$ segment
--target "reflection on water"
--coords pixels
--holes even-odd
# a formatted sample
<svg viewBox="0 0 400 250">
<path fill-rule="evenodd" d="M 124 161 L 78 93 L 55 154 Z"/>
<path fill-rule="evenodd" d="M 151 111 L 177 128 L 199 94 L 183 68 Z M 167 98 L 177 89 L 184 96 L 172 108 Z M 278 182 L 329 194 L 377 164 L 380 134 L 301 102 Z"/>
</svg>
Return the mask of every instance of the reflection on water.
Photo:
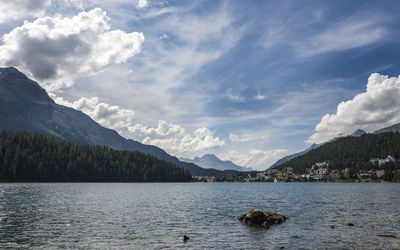
<svg viewBox="0 0 400 250">
<path fill-rule="evenodd" d="M 149 248 L 153 249 L 168 248 L 245 248 L 266 249 L 283 247 L 293 248 L 400 248 L 400 184 L 382 183 L 349 183 L 345 184 L 323 183 L 199 183 L 169 184 L 165 183 L 145 184 L 0 184 L 0 248 L 113 248 Z M 249 228 L 238 221 L 235 217 L 247 211 L 251 207 L 280 213 L 290 217 L 287 221 L 268 230 Z M 185 243 L 179 241 L 179 236 L 187 234 L 191 239 Z M 353 227 L 347 226 L 353 222 Z"/>
</svg>

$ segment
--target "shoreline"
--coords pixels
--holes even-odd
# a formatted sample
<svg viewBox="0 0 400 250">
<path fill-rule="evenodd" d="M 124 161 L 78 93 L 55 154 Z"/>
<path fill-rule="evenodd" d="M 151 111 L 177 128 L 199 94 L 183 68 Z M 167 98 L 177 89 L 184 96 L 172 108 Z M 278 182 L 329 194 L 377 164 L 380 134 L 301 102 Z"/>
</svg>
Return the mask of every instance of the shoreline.
<svg viewBox="0 0 400 250">
<path fill-rule="evenodd" d="M 196 183 L 344 183 L 342 184 L 349 183 L 395 183 L 399 184 L 400 182 L 380 181 L 294 181 L 272 182 L 267 182 L 255 181 L 251 182 L 239 181 L 208 181 L 210 182 L 204 181 L 189 181 L 185 182 L 0 182 L 0 186 L 2 184 L 173 184 Z"/>
</svg>

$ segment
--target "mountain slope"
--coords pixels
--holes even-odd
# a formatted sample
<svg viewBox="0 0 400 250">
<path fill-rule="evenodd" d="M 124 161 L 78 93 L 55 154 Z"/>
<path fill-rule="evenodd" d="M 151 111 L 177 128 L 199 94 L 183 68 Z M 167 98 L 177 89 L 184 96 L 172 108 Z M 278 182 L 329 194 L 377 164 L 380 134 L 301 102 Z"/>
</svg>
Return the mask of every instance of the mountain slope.
<svg viewBox="0 0 400 250">
<path fill-rule="evenodd" d="M 290 155 L 284 157 L 280 159 L 268 168 L 272 168 L 276 167 L 297 157 L 305 154 L 311 150 L 316 148 L 320 146 L 317 144 L 312 144 L 310 147 L 303 151 Z"/>
<path fill-rule="evenodd" d="M 284 157 L 280 159 L 268 168 L 273 168 L 278 166 L 291 160 L 295 158 L 303 155 L 314 149 L 315 149 L 327 143 L 336 141 L 337 140 L 341 138 L 343 138 L 343 136 L 338 136 L 324 143 L 318 144 L 313 144 L 307 149 L 303 151 L 287 156 Z M 360 129 L 355 130 L 350 136 L 353 137 L 358 137 L 363 135 L 367 133 L 366 132 Z"/>
<path fill-rule="evenodd" d="M 246 168 L 235 164 L 231 161 L 224 161 L 212 154 L 207 154 L 200 157 L 196 157 L 193 159 L 181 158 L 180 160 L 185 161 L 183 162 L 193 163 L 203 168 L 207 169 L 214 168 L 222 171 L 227 170 L 248 171 L 252 171 L 252 169 L 250 168 Z"/>
<path fill-rule="evenodd" d="M 21 130 L 32 131 L 51 135 L 69 142 L 87 145 L 98 145 L 107 146 L 117 150 L 126 150 L 133 151 L 137 150 L 141 152 L 150 154 L 160 159 L 168 161 L 185 168 L 189 170 L 192 175 L 205 175 L 221 177 L 233 174 L 229 172 L 223 172 L 213 169 L 203 169 L 193 164 L 179 161 L 177 158 L 170 155 L 160 148 L 135 141 L 126 139 L 119 135 L 116 131 L 103 127 L 82 112 L 55 103 L 48 95 L 45 90 L 40 87 L 39 84 L 29 79 L 22 73 L 16 69 L 12 68 L 0 68 L 0 128 L 3 129 L 13 131 Z"/>
<path fill-rule="evenodd" d="M 354 170 L 359 169 L 365 169 L 373 167 L 369 161 L 372 158 L 385 158 L 389 155 L 394 156 L 398 160 L 400 156 L 400 133 L 388 132 L 389 133 L 372 134 L 368 134 L 358 137 L 347 136 L 332 142 L 327 143 L 301 156 L 295 158 L 277 167 L 279 169 L 290 167 L 297 173 L 304 173 L 306 168 L 311 168 L 312 165 L 318 162 L 328 161 L 330 169 L 336 169 L 341 170 L 347 168 Z"/>
<path fill-rule="evenodd" d="M 367 133 L 363 130 L 359 129 L 357 129 L 357 130 L 353 132 L 350 136 L 355 137 L 359 137 Z"/>
<path fill-rule="evenodd" d="M 396 124 L 395 124 L 391 126 L 384 128 L 381 129 L 374 132 L 376 134 L 390 132 L 400 132 L 400 123 Z"/>
</svg>

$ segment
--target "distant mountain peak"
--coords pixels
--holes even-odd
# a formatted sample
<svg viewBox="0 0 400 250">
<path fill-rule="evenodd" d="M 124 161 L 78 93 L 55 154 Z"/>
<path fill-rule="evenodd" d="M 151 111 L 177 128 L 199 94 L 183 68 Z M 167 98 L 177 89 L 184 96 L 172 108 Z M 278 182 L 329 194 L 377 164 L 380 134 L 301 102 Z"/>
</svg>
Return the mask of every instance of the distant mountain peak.
<svg viewBox="0 0 400 250">
<path fill-rule="evenodd" d="M 219 161 L 219 159 L 216 155 L 212 154 L 204 154 L 201 158 L 216 159 L 218 159 Z"/>
<path fill-rule="evenodd" d="M 206 154 L 201 157 L 196 157 L 193 159 L 181 158 L 181 160 L 186 162 L 193 163 L 203 168 L 209 169 L 210 168 L 214 168 L 220 170 L 227 170 L 248 171 L 253 171 L 251 170 L 253 169 L 244 167 L 237 165 L 231 161 L 224 161 L 218 158 L 216 155 L 212 154 Z"/>
<path fill-rule="evenodd" d="M 357 129 L 357 130 L 353 132 L 350 136 L 354 137 L 358 137 L 363 135 L 367 133 L 365 131 L 361 129 Z"/>
</svg>

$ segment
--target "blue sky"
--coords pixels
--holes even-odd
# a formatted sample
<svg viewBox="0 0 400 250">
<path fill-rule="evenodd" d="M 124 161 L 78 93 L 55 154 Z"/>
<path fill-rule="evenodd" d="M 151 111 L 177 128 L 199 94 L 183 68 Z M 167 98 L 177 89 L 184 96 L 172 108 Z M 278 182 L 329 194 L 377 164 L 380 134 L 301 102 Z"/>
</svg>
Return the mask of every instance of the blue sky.
<svg viewBox="0 0 400 250">
<path fill-rule="evenodd" d="M 400 121 L 400 90 L 399 70 L 400 54 L 400 3 L 396 1 L 213 1 L 132 1 L 68 0 L 63 1 L 35 0 L 34 6 L 29 6 L 29 1 L 1 1 L 0 11 L 0 65 L 15 66 L 40 83 L 58 103 L 80 109 L 105 126 L 115 129 L 125 136 L 145 143 L 157 145 L 174 155 L 188 158 L 212 152 L 223 159 L 260 170 L 265 169 L 282 156 L 303 150 L 313 143 L 320 143 L 340 134 L 348 134 L 360 127 L 368 132 Z"/>
</svg>

